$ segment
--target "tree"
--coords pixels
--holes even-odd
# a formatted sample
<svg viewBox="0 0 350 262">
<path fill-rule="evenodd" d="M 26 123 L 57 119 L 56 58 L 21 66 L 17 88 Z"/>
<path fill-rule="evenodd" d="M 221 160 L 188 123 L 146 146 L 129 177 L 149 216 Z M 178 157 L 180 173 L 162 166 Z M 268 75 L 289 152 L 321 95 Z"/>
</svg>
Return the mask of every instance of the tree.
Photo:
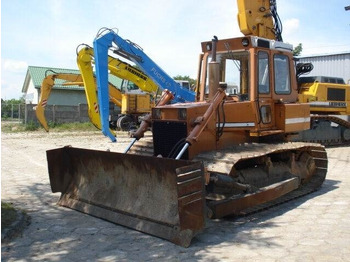
<svg viewBox="0 0 350 262">
<path fill-rule="evenodd" d="M 18 108 L 24 109 L 23 105 L 21 108 L 20 104 L 21 105 L 25 103 L 25 99 L 23 95 L 20 99 L 15 99 L 5 100 L 1 98 L 1 118 L 7 118 L 13 116 L 14 114 L 18 116 Z M 15 111 L 14 109 L 15 106 Z"/>
<path fill-rule="evenodd" d="M 301 53 L 303 49 L 302 44 L 300 43 L 294 48 L 293 52 L 293 56 L 299 56 Z"/>
<path fill-rule="evenodd" d="M 190 85 L 191 86 L 195 86 L 196 84 L 196 80 L 189 77 L 190 76 L 184 76 L 178 75 L 172 78 L 175 80 L 182 80 L 189 81 Z"/>
</svg>

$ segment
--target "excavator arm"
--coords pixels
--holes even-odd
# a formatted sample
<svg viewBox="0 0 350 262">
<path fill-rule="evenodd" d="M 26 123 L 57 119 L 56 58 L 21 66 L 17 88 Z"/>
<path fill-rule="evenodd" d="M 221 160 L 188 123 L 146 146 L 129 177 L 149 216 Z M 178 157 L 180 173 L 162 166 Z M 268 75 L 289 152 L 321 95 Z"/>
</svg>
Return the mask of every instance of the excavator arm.
<svg viewBox="0 0 350 262">
<path fill-rule="evenodd" d="M 70 73 L 54 73 L 45 77 L 42 83 L 41 88 L 41 92 L 38 104 L 35 109 L 37 118 L 40 123 L 48 133 L 49 129 L 45 116 L 44 112 L 46 106 L 56 79 L 66 80 L 62 85 L 77 85 L 85 87 L 85 92 L 88 104 L 88 110 L 89 117 L 92 123 L 96 128 L 101 129 L 100 118 L 98 112 L 96 89 L 95 80 L 93 80 L 93 84 L 85 85 L 83 75 Z M 121 107 L 121 93 L 116 87 L 109 83 L 110 95 L 111 93 L 110 100 L 117 106 Z"/>
<path fill-rule="evenodd" d="M 134 83 L 141 90 L 148 93 L 155 95 L 158 90 L 158 86 L 145 74 L 137 68 L 117 58 L 112 57 L 108 55 L 108 68 L 111 74 L 122 79 L 130 81 Z M 92 47 L 86 46 L 78 52 L 78 57 L 77 62 L 80 70 L 85 72 L 86 76 L 94 76 L 93 68 L 94 58 L 94 51 Z M 110 93 L 113 92 L 110 88 L 109 90 Z M 85 65 L 86 69 L 81 66 Z"/>
<path fill-rule="evenodd" d="M 109 73 L 115 76 L 132 82 L 143 91 L 151 94 L 152 95 L 157 95 L 158 87 L 149 77 L 140 70 L 134 67 L 129 64 L 111 56 L 107 56 L 107 66 Z M 119 101 L 123 100 L 119 89 L 109 87 L 106 93 L 107 97 L 107 101 L 104 107 L 105 111 L 100 110 L 98 111 L 96 92 L 90 92 L 86 95 L 91 98 L 90 101 L 94 101 L 94 105 L 89 105 L 89 108 L 94 108 L 97 112 L 90 111 L 88 112 L 98 117 L 99 129 L 107 129 L 112 141 L 115 141 L 115 134 L 109 127 L 109 101 L 118 102 L 120 107 L 123 107 Z M 96 81 L 93 70 L 94 56 L 94 51 L 90 46 L 86 46 L 78 52 L 77 64 L 82 74 L 85 86 L 89 91 L 97 89 Z M 88 88 L 93 85 L 96 88 Z M 98 96 L 101 91 L 97 90 Z M 107 75 L 107 84 L 108 82 L 108 73 Z M 106 120 L 105 124 L 102 120 Z"/>
<path fill-rule="evenodd" d="M 51 93 L 52 87 L 54 86 L 55 82 L 56 79 L 60 79 L 64 80 L 69 81 L 68 85 L 82 85 L 82 79 L 81 75 L 77 74 L 73 74 L 63 73 L 59 74 L 55 73 L 56 74 L 47 75 L 44 79 L 41 86 L 41 91 L 39 101 L 35 109 L 36 116 L 38 120 L 43 127 L 48 133 L 49 129 L 44 113 L 47 103 L 48 99 Z"/>
<path fill-rule="evenodd" d="M 145 74 L 140 70 L 137 68 L 133 66 L 116 58 L 110 57 L 109 55 L 108 60 L 108 67 L 110 71 L 110 73 L 123 79 L 128 80 L 136 84 L 139 89 L 145 92 L 152 94 L 153 96 L 156 95 L 156 94 L 158 90 L 158 86 Z"/>
<path fill-rule="evenodd" d="M 96 74 L 98 86 L 98 96 L 100 109 L 102 130 L 103 134 L 108 137 L 114 142 L 116 141 L 115 136 L 109 132 L 108 123 L 109 110 L 108 105 L 108 90 L 107 86 L 108 80 L 108 52 L 112 47 L 113 52 L 135 63 L 162 89 L 167 89 L 173 93 L 174 97 L 173 102 L 178 102 L 195 101 L 195 92 L 189 90 L 182 87 L 159 67 L 159 66 L 148 57 L 138 45 L 122 38 L 112 30 L 106 29 L 107 33 L 98 35 L 98 36 L 94 41 L 94 45 L 96 69 Z M 116 49 L 114 45 L 118 46 Z"/>
<path fill-rule="evenodd" d="M 101 123 L 100 114 L 98 108 L 98 104 L 96 91 L 97 91 L 96 81 L 93 70 L 92 64 L 93 50 L 90 48 L 82 48 L 77 55 L 77 64 L 81 73 L 85 88 L 85 90 L 88 106 L 88 113 L 92 123 L 99 129 L 101 129 Z M 114 86 L 109 83 L 108 87 L 110 95 L 108 100 L 111 101 L 119 107 L 121 107 L 121 92 Z M 114 131 L 110 129 L 110 132 L 114 134 Z"/>
<path fill-rule="evenodd" d="M 101 129 L 101 122 L 98 107 L 96 90 L 97 92 L 96 80 L 93 69 L 94 57 L 94 53 L 91 47 L 86 46 L 77 53 L 77 63 L 81 74 L 55 73 L 46 76 L 42 82 L 40 99 L 38 104 L 36 107 L 36 114 L 38 121 L 48 133 L 49 129 L 44 113 L 45 107 L 56 79 L 66 80 L 62 85 L 77 85 L 84 86 L 88 105 L 88 114 L 91 121 L 96 128 Z M 108 57 L 108 68 L 112 74 L 122 79 L 128 80 L 136 84 L 140 89 L 153 95 L 157 94 L 158 87 L 150 78 L 141 71 L 125 62 L 112 57 Z M 109 101 L 114 103 L 118 107 L 122 108 L 122 94 L 120 90 L 110 83 L 108 82 Z M 115 132 L 110 129 L 111 134 Z"/>
</svg>

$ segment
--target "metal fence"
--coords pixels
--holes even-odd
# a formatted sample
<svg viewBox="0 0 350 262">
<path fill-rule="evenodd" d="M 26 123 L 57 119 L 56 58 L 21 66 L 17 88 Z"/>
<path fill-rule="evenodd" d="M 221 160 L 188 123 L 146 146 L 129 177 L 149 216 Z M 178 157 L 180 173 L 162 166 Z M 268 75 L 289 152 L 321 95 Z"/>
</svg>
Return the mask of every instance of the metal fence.
<svg viewBox="0 0 350 262">
<path fill-rule="evenodd" d="M 88 106 L 85 104 L 80 104 L 76 106 L 50 105 L 46 106 L 44 112 L 47 123 L 53 123 L 58 124 L 62 123 L 83 122 L 89 122 L 88 111 Z M 17 120 L 22 122 L 26 124 L 31 123 L 38 123 L 35 111 L 36 104 L 10 104 L 2 103 L 1 108 L 1 118 L 8 120 Z"/>
<path fill-rule="evenodd" d="M 1 119 L 16 120 L 24 120 L 25 118 L 25 104 L 21 104 L 5 103 L 1 103 Z"/>
</svg>

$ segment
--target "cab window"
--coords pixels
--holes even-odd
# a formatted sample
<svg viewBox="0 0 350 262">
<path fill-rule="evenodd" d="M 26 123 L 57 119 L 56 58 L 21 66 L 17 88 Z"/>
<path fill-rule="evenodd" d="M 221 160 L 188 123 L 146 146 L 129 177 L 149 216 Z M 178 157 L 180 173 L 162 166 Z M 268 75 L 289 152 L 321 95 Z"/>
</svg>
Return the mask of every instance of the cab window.
<svg viewBox="0 0 350 262">
<path fill-rule="evenodd" d="M 288 56 L 279 54 L 275 54 L 274 57 L 274 72 L 275 92 L 277 94 L 282 94 L 280 95 L 286 94 L 290 94 L 291 92 L 290 79 L 289 60 Z"/>
<path fill-rule="evenodd" d="M 260 94 L 268 94 L 270 91 L 269 74 L 270 76 L 269 69 L 269 65 L 268 54 L 265 52 L 260 51 L 258 54 L 258 89 Z"/>
</svg>

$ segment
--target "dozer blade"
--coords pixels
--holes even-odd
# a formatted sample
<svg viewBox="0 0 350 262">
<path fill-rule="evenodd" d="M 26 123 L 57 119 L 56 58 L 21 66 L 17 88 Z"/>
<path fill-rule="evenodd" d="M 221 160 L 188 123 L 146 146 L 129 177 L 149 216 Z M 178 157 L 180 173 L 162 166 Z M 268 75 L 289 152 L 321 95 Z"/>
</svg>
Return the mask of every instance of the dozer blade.
<svg viewBox="0 0 350 262">
<path fill-rule="evenodd" d="M 47 151 L 47 156 L 52 192 L 61 192 L 62 194 L 58 204 L 140 231 L 165 239 L 184 247 L 188 247 L 193 237 L 205 227 L 205 197 L 203 164 L 198 162 L 116 153 L 67 147 L 61 148 Z"/>
</svg>

